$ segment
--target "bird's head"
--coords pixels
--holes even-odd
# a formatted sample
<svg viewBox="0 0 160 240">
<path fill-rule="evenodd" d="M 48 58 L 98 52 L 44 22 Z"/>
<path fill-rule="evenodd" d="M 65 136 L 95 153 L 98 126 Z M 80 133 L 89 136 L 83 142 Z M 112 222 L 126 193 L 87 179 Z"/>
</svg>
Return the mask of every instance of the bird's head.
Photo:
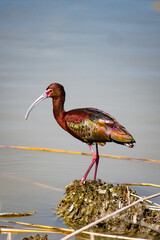
<svg viewBox="0 0 160 240">
<path fill-rule="evenodd" d="M 49 85 L 46 90 L 39 98 L 35 100 L 31 106 L 29 108 L 26 113 L 25 118 L 27 120 L 30 113 L 34 107 L 42 101 L 46 99 L 47 98 L 53 98 L 53 101 L 59 98 L 62 98 L 64 101 L 65 96 L 65 92 L 63 86 L 58 83 L 53 83 Z"/>
<path fill-rule="evenodd" d="M 50 84 L 47 88 L 45 92 L 49 95 L 47 96 L 50 97 L 54 99 L 60 97 L 65 96 L 65 93 L 64 88 L 61 84 L 57 83 L 54 83 Z"/>
</svg>

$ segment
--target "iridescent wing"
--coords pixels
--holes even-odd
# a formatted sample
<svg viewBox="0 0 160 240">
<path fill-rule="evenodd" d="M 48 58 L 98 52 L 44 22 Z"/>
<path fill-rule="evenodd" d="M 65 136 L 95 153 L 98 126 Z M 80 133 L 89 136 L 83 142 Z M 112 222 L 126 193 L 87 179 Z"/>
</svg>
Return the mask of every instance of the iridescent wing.
<svg viewBox="0 0 160 240">
<path fill-rule="evenodd" d="M 67 113 L 65 118 L 68 129 L 71 134 L 85 142 L 92 143 L 92 142 L 96 142 L 102 145 L 104 145 L 105 142 L 110 141 L 111 141 L 110 135 L 110 131 L 106 124 L 111 125 L 115 122 L 114 121 L 109 115 L 105 115 L 104 113 L 96 109 L 86 108 L 84 109 L 78 109 L 72 110 L 68 112 Z"/>
</svg>

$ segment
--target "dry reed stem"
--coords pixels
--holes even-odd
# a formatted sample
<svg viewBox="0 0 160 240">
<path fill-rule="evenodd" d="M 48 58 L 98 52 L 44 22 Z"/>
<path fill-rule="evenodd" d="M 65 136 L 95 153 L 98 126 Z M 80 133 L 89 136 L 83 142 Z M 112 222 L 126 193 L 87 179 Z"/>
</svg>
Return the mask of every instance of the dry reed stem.
<svg viewBox="0 0 160 240">
<path fill-rule="evenodd" d="M 37 212 L 35 211 L 33 211 L 29 213 L 0 213 L 0 218 L 16 217 L 30 216 L 34 214 L 35 213 Z"/>
<path fill-rule="evenodd" d="M 89 224 L 84 227 L 81 228 L 72 233 L 67 236 L 66 236 L 60 240 L 66 240 L 82 232 L 83 231 L 87 230 L 87 229 L 92 227 L 103 221 L 104 221 L 109 218 L 116 215 L 121 212 L 133 206 L 142 201 L 149 200 L 147 199 L 153 198 L 159 196 L 160 196 L 160 193 L 156 193 L 158 194 L 154 194 L 147 197 L 143 197 L 142 199 L 142 197 L 136 201 L 122 208 L 117 210 L 114 212 L 110 214 L 108 214 L 102 218 L 97 220 L 96 221 Z"/>
<path fill-rule="evenodd" d="M 54 149 L 40 148 L 31 147 L 19 146 L 14 146 L 0 145 L 0 148 L 4 148 L 19 149 L 28 150 L 41 151 L 54 152 L 61 153 L 74 154 L 81 155 L 92 156 L 92 154 L 90 153 L 77 152 L 73 151 L 61 150 Z M 101 154 L 98 156 L 108 158 L 119 159 L 135 161 L 143 161 L 147 162 L 158 163 L 160 164 L 160 161 L 158 160 L 149 159 L 139 158 L 126 157 L 122 156 L 117 156 L 102 154 Z"/>
<path fill-rule="evenodd" d="M 11 240 L 11 233 L 9 231 L 7 235 L 7 240 Z"/>
<path fill-rule="evenodd" d="M 0 220 L 1 221 L 9 223 L 17 224 L 21 225 L 28 226 L 36 228 L 40 228 L 41 229 L 49 231 L 47 232 L 52 232 L 64 234 L 68 234 L 73 232 L 75 230 L 73 230 L 62 228 L 55 227 L 43 225 L 33 224 L 21 222 L 13 221 L 4 220 Z"/>
<path fill-rule="evenodd" d="M 91 237 L 92 235 L 94 240 L 94 236 L 103 237 L 111 238 L 115 239 L 130 240 L 148 240 L 150 239 L 139 238 L 129 237 L 117 235 L 105 234 L 90 232 L 87 233 L 90 233 Z"/>
<path fill-rule="evenodd" d="M 30 232 L 37 233 L 47 233 L 51 231 L 39 230 L 33 230 L 35 229 L 31 230 L 33 229 L 28 230 L 24 229 L 20 229 L 6 228 L 0 228 L 0 234 L 15 233 L 13 234 L 18 233 L 32 233 Z"/>
<path fill-rule="evenodd" d="M 149 205 L 147 205 L 149 209 L 155 210 L 159 210 L 160 209 L 160 205 L 149 200 L 145 200 L 144 202 L 145 202 Z M 131 196 L 138 197 L 136 198 L 141 198 L 141 197 L 135 194 L 131 193 Z"/>
<path fill-rule="evenodd" d="M 49 233 L 53 232 L 54 233 L 67 234 L 67 235 L 74 232 L 74 230 L 62 228 L 59 228 L 47 226 L 34 224 L 18 222 L 7 221 L 3 220 L 6 222 L 10 222 L 11 223 L 23 225 L 30 226 L 38 228 L 45 229 L 40 231 L 36 230 L 27 230 L 15 229 L 5 228 L 1 228 L 3 234 L 10 233 L 26 233 L 30 232 L 37 233 Z M 100 233 L 90 232 L 84 231 L 79 234 L 94 236 L 104 237 L 117 239 L 132 240 L 148 240 L 146 239 L 122 236 L 110 234 L 106 234 Z M 56 228 L 56 232 L 55 230 Z"/>
<path fill-rule="evenodd" d="M 160 185 L 148 183 L 122 183 L 122 185 L 129 186 L 129 185 L 142 186 L 148 186 L 160 188 Z"/>
</svg>

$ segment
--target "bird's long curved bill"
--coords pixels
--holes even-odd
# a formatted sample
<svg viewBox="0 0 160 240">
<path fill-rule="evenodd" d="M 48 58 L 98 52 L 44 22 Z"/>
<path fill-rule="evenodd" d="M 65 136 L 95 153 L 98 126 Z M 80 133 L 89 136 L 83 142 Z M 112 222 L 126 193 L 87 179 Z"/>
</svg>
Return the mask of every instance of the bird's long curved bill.
<svg viewBox="0 0 160 240">
<path fill-rule="evenodd" d="M 30 106 L 25 115 L 25 120 L 27 120 L 30 113 L 35 106 L 45 99 L 49 97 L 48 96 L 46 92 L 44 92 L 39 98 L 35 100 L 31 106 Z"/>
</svg>

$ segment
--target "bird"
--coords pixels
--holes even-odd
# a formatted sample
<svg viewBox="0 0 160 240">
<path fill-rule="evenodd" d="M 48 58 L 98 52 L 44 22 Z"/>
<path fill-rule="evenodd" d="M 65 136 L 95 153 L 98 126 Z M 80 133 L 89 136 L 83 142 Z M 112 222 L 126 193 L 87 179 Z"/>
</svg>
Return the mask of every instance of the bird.
<svg viewBox="0 0 160 240">
<path fill-rule="evenodd" d="M 88 175 L 94 164 L 95 164 L 94 179 L 96 181 L 97 172 L 99 161 L 99 156 L 98 145 L 104 146 L 108 142 L 112 142 L 123 145 L 128 147 L 133 148 L 135 141 L 132 135 L 113 117 L 109 114 L 101 110 L 94 108 L 80 108 L 67 111 L 64 110 L 65 95 L 66 95 L 64 88 L 61 84 L 57 83 L 53 83 L 48 86 L 43 94 L 37 99 L 33 103 L 26 112 L 25 119 L 28 119 L 28 117 L 33 108 L 42 101 L 48 98 L 52 99 L 53 110 L 53 114 L 58 124 L 66 131 L 74 137 L 79 140 L 89 145 L 92 155 L 92 161 L 88 168 L 86 172 L 78 184 L 82 184 L 85 182 Z M 93 145 L 95 145 L 95 152 L 93 146 Z"/>
</svg>

